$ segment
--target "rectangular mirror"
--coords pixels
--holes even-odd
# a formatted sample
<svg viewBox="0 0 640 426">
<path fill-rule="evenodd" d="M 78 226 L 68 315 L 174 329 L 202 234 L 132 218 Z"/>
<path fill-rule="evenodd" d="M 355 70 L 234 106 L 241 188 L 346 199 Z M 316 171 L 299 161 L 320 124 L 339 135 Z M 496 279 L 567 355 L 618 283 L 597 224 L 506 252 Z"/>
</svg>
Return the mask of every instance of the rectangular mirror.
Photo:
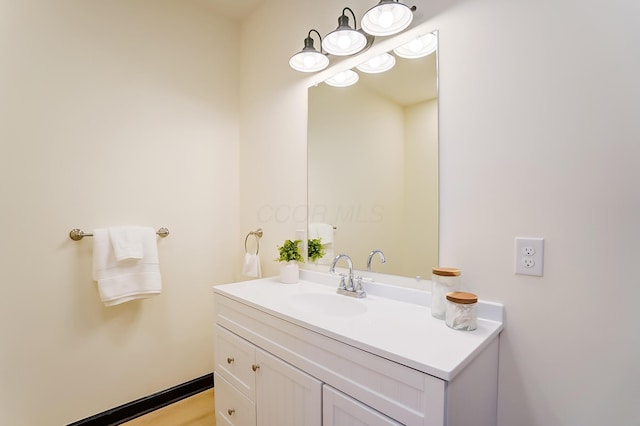
<svg viewBox="0 0 640 426">
<path fill-rule="evenodd" d="M 396 59 L 395 67 L 383 73 L 368 74 L 355 70 L 361 78 L 355 85 L 340 88 L 321 83 L 308 90 L 308 239 L 321 237 L 328 254 L 317 263 L 329 265 L 336 254 L 345 253 L 351 257 L 357 270 L 366 270 L 367 256 L 375 249 L 383 250 L 387 262 L 381 265 L 379 256 L 373 259 L 371 270 L 378 273 L 430 278 L 432 267 L 438 265 L 438 95 L 437 32 L 433 32 L 436 39 L 436 51 L 422 58 L 407 59 L 390 52 Z"/>
</svg>

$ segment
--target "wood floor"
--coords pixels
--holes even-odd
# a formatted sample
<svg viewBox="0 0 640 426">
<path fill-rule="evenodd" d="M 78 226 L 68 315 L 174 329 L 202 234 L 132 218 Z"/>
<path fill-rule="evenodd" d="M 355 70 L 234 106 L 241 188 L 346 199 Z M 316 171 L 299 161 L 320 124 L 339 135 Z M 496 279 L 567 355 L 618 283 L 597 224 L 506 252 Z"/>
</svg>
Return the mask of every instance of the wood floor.
<svg viewBox="0 0 640 426">
<path fill-rule="evenodd" d="M 215 426 L 214 397 L 214 390 L 210 389 L 167 406 L 122 424 L 128 426 L 146 426 L 150 425 L 157 426 Z"/>
</svg>

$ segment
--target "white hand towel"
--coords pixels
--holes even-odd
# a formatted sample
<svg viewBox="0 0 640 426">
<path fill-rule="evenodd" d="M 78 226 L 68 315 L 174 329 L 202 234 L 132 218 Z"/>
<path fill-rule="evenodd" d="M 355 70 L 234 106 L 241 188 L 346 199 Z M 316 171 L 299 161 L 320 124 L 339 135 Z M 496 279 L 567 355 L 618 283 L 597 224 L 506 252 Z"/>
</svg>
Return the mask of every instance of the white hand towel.
<svg viewBox="0 0 640 426">
<path fill-rule="evenodd" d="M 309 223 L 309 239 L 315 239 L 320 238 L 323 245 L 328 244 L 332 244 L 334 241 L 334 230 L 332 224 L 320 223 Z"/>
<path fill-rule="evenodd" d="M 259 256 L 256 254 L 245 253 L 243 265 L 242 274 L 246 276 L 261 278 L 261 268 Z"/>
<path fill-rule="evenodd" d="M 112 227 L 108 228 L 110 240 L 115 254 L 116 260 L 120 261 L 128 259 L 142 259 L 144 254 L 143 250 L 142 237 L 145 228 L 139 227 Z"/>
<path fill-rule="evenodd" d="M 129 259 L 117 261 L 113 246 L 108 229 L 93 229 L 93 279 L 98 282 L 98 287 L 101 299 L 106 306 L 112 306 L 132 300 L 150 297 L 161 293 L 161 279 L 157 249 L 156 234 L 154 228 L 141 228 L 140 233 L 143 255 L 142 259 Z"/>
</svg>

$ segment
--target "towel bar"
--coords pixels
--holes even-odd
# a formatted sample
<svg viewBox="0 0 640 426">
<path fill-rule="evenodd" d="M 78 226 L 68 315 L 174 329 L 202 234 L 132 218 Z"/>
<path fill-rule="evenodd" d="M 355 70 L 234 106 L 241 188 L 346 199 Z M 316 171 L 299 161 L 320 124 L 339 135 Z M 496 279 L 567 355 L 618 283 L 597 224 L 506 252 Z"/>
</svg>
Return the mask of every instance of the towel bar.
<svg viewBox="0 0 640 426">
<path fill-rule="evenodd" d="M 248 253 L 247 245 L 247 241 L 249 237 L 249 236 L 254 235 L 256 239 L 256 256 L 259 252 L 259 241 L 262 236 L 263 236 L 263 232 L 261 228 L 258 228 L 256 231 L 252 231 L 247 234 L 245 238 L 245 253 Z"/>
<path fill-rule="evenodd" d="M 83 237 L 89 237 L 93 236 L 93 234 L 84 232 L 77 228 L 73 228 L 69 233 L 70 240 L 71 239 L 75 241 L 79 241 L 83 239 Z M 158 235 L 163 238 L 169 235 L 169 231 L 167 227 L 162 227 L 155 233 Z"/>
</svg>

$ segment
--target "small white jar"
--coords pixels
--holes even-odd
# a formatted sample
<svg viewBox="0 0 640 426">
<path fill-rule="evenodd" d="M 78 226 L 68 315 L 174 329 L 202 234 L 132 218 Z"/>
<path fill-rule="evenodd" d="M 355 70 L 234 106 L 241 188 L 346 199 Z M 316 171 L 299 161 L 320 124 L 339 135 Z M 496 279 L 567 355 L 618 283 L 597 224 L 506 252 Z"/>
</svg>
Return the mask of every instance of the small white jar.
<svg viewBox="0 0 640 426">
<path fill-rule="evenodd" d="M 461 282 L 460 270 L 455 268 L 436 267 L 432 269 L 432 277 L 431 310 L 432 316 L 438 319 L 445 319 L 445 297 L 448 292 L 454 292 L 460 290 Z"/>
<path fill-rule="evenodd" d="M 451 292 L 446 294 L 446 308 L 445 319 L 446 325 L 453 329 L 458 330 L 471 331 L 477 329 L 477 297 L 474 293 L 460 292 Z"/>
</svg>

